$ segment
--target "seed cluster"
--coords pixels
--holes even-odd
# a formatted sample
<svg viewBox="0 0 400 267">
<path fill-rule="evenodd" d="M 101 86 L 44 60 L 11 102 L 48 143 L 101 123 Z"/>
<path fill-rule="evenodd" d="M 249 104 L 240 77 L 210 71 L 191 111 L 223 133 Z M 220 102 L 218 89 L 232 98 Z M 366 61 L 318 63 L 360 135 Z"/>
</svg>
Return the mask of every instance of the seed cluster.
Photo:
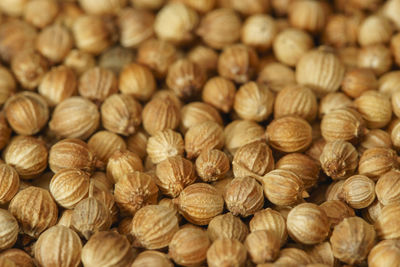
<svg viewBox="0 0 400 267">
<path fill-rule="evenodd" d="M 31 0 L 0 0 L 0 267 L 47 267 L 168 267 L 179 266 L 242 267 L 328 267 L 349 266 L 400 267 L 400 70 L 400 0 Z"/>
</svg>

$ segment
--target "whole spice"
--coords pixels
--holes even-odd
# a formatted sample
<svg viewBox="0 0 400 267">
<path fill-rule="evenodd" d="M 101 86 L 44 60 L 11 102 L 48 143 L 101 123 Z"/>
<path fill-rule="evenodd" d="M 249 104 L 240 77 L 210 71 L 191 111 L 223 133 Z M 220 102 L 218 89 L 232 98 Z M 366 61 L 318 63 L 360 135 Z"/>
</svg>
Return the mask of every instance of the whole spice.
<svg viewBox="0 0 400 267">
<path fill-rule="evenodd" d="M 38 238 L 43 231 L 56 224 L 58 213 L 57 206 L 49 192 L 47 190 L 31 186 L 28 187 L 18 192 L 11 201 L 9 206 L 9 210 L 19 223 L 21 228 L 21 231 L 31 237 Z"/>
<path fill-rule="evenodd" d="M 302 0 L 300 1 L 294 1 L 290 3 L 288 11 L 288 15 L 290 23 L 292 26 L 308 31 L 312 33 L 317 33 L 321 31 L 325 25 L 326 21 L 326 17 L 327 15 L 323 5 L 321 2 L 317 2 L 310 0 Z"/>
<path fill-rule="evenodd" d="M 175 47 L 171 44 L 165 41 L 156 39 L 151 39 L 144 42 L 139 46 L 138 50 L 137 61 L 142 64 L 147 66 L 155 72 L 156 77 L 162 78 L 166 76 L 169 66 L 176 60 L 177 56 L 177 51 Z"/>
<path fill-rule="evenodd" d="M 216 149 L 209 149 L 211 150 L 206 150 L 202 151 L 197 159 L 196 158 L 195 165 L 196 171 L 199 177 L 205 182 L 212 182 L 220 179 L 225 176 L 225 174 L 229 171 L 230 167 L 230 162 L 228 157 L 223 151 Z"/>
<path fill-rule="evenodd" d="M 109 229 L 111 225 L 111 217 L 110 213 L 102 202 L 93 197 L 89 197 L 80 201 L 75 207 L 71 216 L 71 220 L 72 228 L 84 238 L 88 241 L 95 232 L 104 231 Z"/>
<path fill-rule="evenodd" d="M 124 48 L 120 46 L 114 46 L 103 53 L 99 59 L 98 65 L 103 68 L 109 69 L 115 73 L 115 74 L 119 74 L 124 66 L 133 62 L 134 60 L 134 55 L 133 51 L 127 48 Z"/>
<path fill-rule="evenodd" d="M 218 63 L 218 71 L 219 75 L 225 78 L 230 79 L 237 83 L 245 83 L 250 81 L 255 74 L 257 68 L 259 63 L 257 53 L 251 48 L 245 45 L 241 44 L 236 44 L 234 45 L 228 46 L 224 49 L 219 58 Z"/>
<path fill-rule="evenodd" d="M 153 14 L 149 12 L 143 10 L 139 10 L 130 8 L 125 8 L 118 13 L 117 25 L 118 23 L 120 37 L 119 38 L 122 46 L 128 48 L 135 48 L 145 41 L 150 38 L 154 35 L 154 31 L 153 27 L 155 18 Z"/>
<path fill-rule="evenodd" d="M 206 225 L 210 222 L 212 218 L 222 213 L 224 204 L 223 196 L 212 186 L 208 184 L 202 183 L 197 183 L 187 187 L 180 193 L 179 197 L 174 199 L 174 203 L 178 206 L 179 212 L 190 222 L 197 225 Z"/>
<path fill-rule="evenodd" d="M 225 113 L 228 113 L 232 109 L 234 101 L 236 89 L 234 83 L 227 79 L 222 77 L 217 76 L 217 77 L 212 78 L 207 81 L 203 88 L 202 95 L 202 100 L 207 103 L 211 105 Z"/>
<path fill-rule="evenodd" d="M 184 188 L 191 184 L 195 182 L 196 178 L 194 166 L 193 166 L 192 162 L 186 159 L 181 156 L 173 156 L 166 159 L 157 164 L 155 172 L 156 176 L 155 181 L 158 186 L 163 193 L 168 195 L 172 197 L 176 197 L 182 192 Z"/>
<path fill-rule="evenodd" d="M 110 157 L 117 151 L 126 151 L 126 144 L 124 140 L 118 135 L 114 133 L 107 131 L 99 131 L 92 135 L 88 142 L 88 146 L 91 151 L 96 155 L 96 157 L 104 163 L 107 164 Z"/>
<path fill-rule="evenodd" d="M 101 231 L 94 234 L 82 248 L 82 261 L 84 265 L 89 267 L 102 266 L 112 263 L 114 266 L 119 267 L 128 266 L 132 263 L 136 253 L 135 249 L 132 248 L 128 240 L 125 236 L 121 235 L 114 231 Z"/>
<path fill-rule="evenodd" d="M 72 31 L 75 41 L 77 48 L 83 51 L 94 54 L 99 54 L 104 51 L 109 47 L 110 47 L 115 40 L 114 31 L 114 25 L 104 17 L 93 15 L 82 15 L 77 18 L 74 22 L 72 26 Z"/>
<path fill-rule="evenodd" d="M 394 224 L 393 221 L 400 216 L 400 212 L 398 204 L 394 204 L 392 205 L 383 206 L 376 220 L 374 225 L 378 236 L 381 239 L 398 239 L 400 235 L 400 230 L 398 224 Z"/>
<path fill-rule="evenodd" d="M 110 178 L 112 182 L 116 183 L 126 175 L 132 172 L 137 171 L 143 171 L 143 165 L 141 160 L 138 155 L 132 152 L 128 151 L 124 151 L 116 150 L 111 156 L 108 161 L 106 169 L 108 178 Z"/>
<path fill-rule="evenodd" d="M 319 176 L 319 171 L 320 169 L 317 163 L 310 157 L 306 155 L 299 153 L 291 153 L 286 155 L 279 159 L 279 160 L 276 164 L 276 168 L 279 169 L 291 171 L 298 175 L 303 182 L 306 189 L 312 188 L 317 183 Z"/>
<path fill-rule="evenodd" d="M 135 63 L 132 63 L 125 66 L 122 70 L 119 77 L 119 87 L 121 92 L 125 94 L 130 94 L 139 100 L 149 100 L 156 88 L 154 76 L 150 70 L 146 67 Z"/>
<path fill-rule="evenodd" d="M 96 14 L 112 14 L 117 12 L 125 6 L 127 1 L 125 0 L 105 0 L 101 1 L 85 0 L 79 0 L 79 2 L 82 7 L 87 13 Z"/>
<path fill-rule="evenodd" d="M 0 221 L 1 225 L 0 232 L 0 250 L 5 250 L 3 249 L 11 248 L 15 243 L 17 241 L 19 229 L 18 223 L 16 219 L 9 211 L 2 209 L 0 209 Z"/>
<path fill-rule="evenodd" d="M 335 46 L 333 47 L 344 48 L 349 47 L 350 45 L 354 46 L 357 42 L 358 33 L 360 24 L 363 18 L 362 14 L 357 13 L 355 14 L 349 15 L 338 13 L 329 16 L 323 34 L 323 39 L 325 43 Z"/>
<path fill-rule="evenodd" d="M 280 241 L 276 235 L 272 232 L 265 230 L 259 230 L 253 232 L 248 235 L 244 244 L 246 248 L 253 263 L 260 264 L 268 261 L 272 261 L 278 256 L 279 252 L 280 245 Z"/>
<path fill-rule="evenodd" d="M 12 200 L 12 199 L 18 191 L 19 189 L 20 181 L 19 176 L 15 169 L 7 164 L 1 163 L 0 166 L 0 204 L 5 204 Z"/>
<path fill-rule="evenodd" d="M 80 95 L 94 102 L 103 102 L 106 98 L 112 94 L 117 93 L 118 89 L 117 80 L 114 73 L 110 70 L 99 67 L 94 67 L 84 72 L 80 77 L 78 89 Z"/>
<path fill-rule="evenodd" d="M 189 128 L 207 121 L 213 121 L 221 125 L 223 125 L 221 116 L 217 110 L 213 107 L 205 103 L 201 102 L 193 102 L 183 106 L 181 110 L 181 126 L 180 128 L 183 133 L 186 133 Z"/>
<path fill-rule="evenodd" d="M 315 266 L 319 267 L 326 266 L 335 266 L 335 264 L 338 264 L 338 260 L 334 257 L 331 245 L 329 242 L 324 242 L 319 244 L 318 244 L 306 250 L 307 254 L 308 254 L 312 261 L 313 262 L 318 263 L 320 264 Z"/>
<path fill-rule="evenodd" d="M 178 2 L 179 3 L 170 3 L 165 5 L 157 14 L 156 18 L 154 22 L 154 30 L 157 35 L 160 39 L 179 44 L 182 43 L 188 43 L 194 39 L 194 34 L 193 32 L 197 25 L 199 21 L 197 13 L 191 8 L 183 4 Z"/>
<path fill-rule="evenodd" d="M 253 82 L 248 82 L 240 87 L 238 91 L 236 92 L 233 107 L 234 111 L 238 114 L 240 118 L 250 120 L 259 121 L 263 121 L 267 119 L 273 111 L 274 97 L 273 93 L 269 90 L 267 86 Z"/>
<path fill-rule="evenodd" d="M 131 232 L 134 236 L 138 245 L 142 246 L 148 249 L 155 249 L 162 248 L 168 246 L 172 239 L 174 235 L 179 229 L 178 220 L 173 209 L 164 206 L 158 205 L 149 205 L 142 208 L 137 212 L 133 218 Z"/>
<path fill-rule="evenodd" d="M 342 86 L 341 88 L 344 93 L 352 98 L 356 98 L 361 96 L 365 92 L 369 90 L 376 90 L 378 86 L 378 82 L 375 75 L 373 71 L 369 69 L 359 68 L 354 68 L 347 71 L 346 72 L 342 82 Z"/>
<path fill-rule="evenodd" d="M 20 249 L 15 248 L 11 248 L 4 251 L 0 253 L 0 258 L 3 259 L 8 259 L 16 264 L 16 266 L 36 267 L 33 259 L 29 254 L 24 251 Z"/>
<path fill-rule="evenodd" d="M 247 45 L 255 48 L 262 51 L 268 50 L 272 45 L 272 43 L 278 31 L 276 24 L 273 18 L 267 15 L 261 14 L 254 14 L 256 15 L 249 16 L 244 23 L 242 29 L 241 39 L 243 43 Z"/>
<path fill-rule="evenodd" d="M 2 66 L 0 66 L 0 104 L 4 104 L 7 100 L 14 92 L 16 88 L 16 84 L 15 79 L 11 73 L 6 67 Z"/>
<path fill-rule="evenodd" d="M 389 264 L 394 265 L 399 263 L 400 259 L 400 244 L 398 240 L 383 240 L 374 246 L 371 250 L 368 257 L 368 265 L 372 267 L 384 266 L 385 265 Z"/>
<path fill-rule="evenodd" d="M 353 103 L 351 99 L 343 93 L 339 92 L 335 92 L 337 93 L 330 93 L 323 97 L 320 102 L 319 109 L 319 117 L 323 119 L 324 115 L 328 114 L 337 109 L 346 108 L 351 108 L 353 107 Z"/>
<path fill-rule="evenodd" d="M 76 169 L 63 169 L 53 176 L 50 182 L 49 186 L 49 190 L 56 202 L 61 206 L 65 208 L 70 209 L 74 208 L 81 200 L 87 197 L 89 190 L 89 180 L 90 176 L 83 171 Z"/>
<path fill-rule="evenodd" d="M 359 209 L 368 207 L 375 199 L 375 183 L 369 178 L 365 176 L 361 175 L 355 175 L 346 179 L 342 186 L 341 191 L 339 194 L 339 198 L 343 200 L 351 206 L 352 208 Z"/>
<path fill-rule="evenodd" d="M 323 209 L 327 216 L 328 216 L 329 222 L 332 228 L 338 224 L 345 218 L 350 217 L 354 217 L 355 213 L 353 209 L 343 202 L 339 200 L 328 200 L 319 205 L 321 209 Z"/>
<path fill-rule="evenodd" d="M 296 66 L 296 79 L 298 83 L 310 87 L 319 97 L 338 90 L 343 78 L 345 70 L 343 64 L 335 54 L 327 47 L 318 47 L 320 48 L 308 52 L 301 57 Z M 308 0 L 300 1 L 301 2 L 314 3 L 313 1 Z"/>
<path fill-rule="evenodd" d="M 201 45 L 199 45 L 190 50 L 188 54 L 187 55 L 188 59 L 195 63 L 205 70 L 206 73 L 213 73 L 215 72 L 217 68 L 218 56 L 219 56 L 216 51 L 209 47 Z"/>
<path fill-rule="evenodd" d="M 79 75 L 80 75 L 87 70 L 95 66 L 96 63 L 93 55 L 88 52 L 76 49 L 74 49 L 70 51 L 70 52 L 67 56 L 64 61 L 64 64 L 72 69 Z"/>
<path fill-rule="evenodd" d="M 0 149 L 3 149 L 8 143 L 10 139 L 12 131 L 7 122 L 3 112 L 1 112 L 0 115 Z"/>
<path fill-rule="evenodd" d="M 286 242 L 287 236 L 286 222 L 281 214 L 277 211 L 270 209 L 272 208 L 266 208 L 268 209 L 261 210 L 255 213 L 249 224 L 251 232 L 262 230 L 266 230 L 273 233 L 278 237 L 280 241 L 279 243 L 281 248 Z"/>
<path fill-rule="evenodd" d="M 38 88 L 38 93 L 46 99 L 48 105 L 52 107 L 75 94 L 77 89 L 77 78 L 72 68 L 63 65 L 56 67 L 52 68 L 43 78 Z"/>
<path fill-rule="evenodd" d="M 286 86 L 291 84 L 295 84 L 295 72 L 291 68 L 284 64 L 276 62 L 268 63 L 261 68 L 260 69 L 257 80 L 258 83 L 265 84 L 269 86 L 271 90 L 275 92 L 279 92 L 281 90 Z"/>
<path fill-rule="evenodd" d="M 23 88 L 30 90 L 34 90 L 40 83 L 44 76 L 48 70 L 48 63 L 46 59 L 40 54 L 31 50 L 25 50 L 15 55 L 12 59 L 11 64 L 11 68 L 16 78 Z"/>
<path fill-rule="evenodd" d="M 330 241 L 332 248 L 333 253 L 335 257 L 339 259 L 339 260 L 348 264 L 357 264 L 361 262 L 366 259 L 370 249 L 374 246 L 375 242 L 376 234 L 373 226 L 369 224 L 362 219 L 358 217 L 350 217 L 346 218 L 334 228 Z"/>
<path fill-rule="evenodd" d="M 49 128 L 58 136 L 66 138 L 73 138 L 86 139 L 95 132 L 99 125 L 100 119 L 100 114 L 95 104 L 85 98 L 77 96 L 68 98 L 58 104 L 55 108 L 53 112 L 52 118 L 49 123 Z"/>
<path fill-rule="evenodd" d="M 147 250 L 139 254 L 133 262 L 131 267 L 151 266 L 155 266 L 172 267 L 174 266 L 167 255 L 158 251 L 151 250 Z M 137 1 L 139 0 L 134 0 Z"/>
<path fill-rule="evenodd" d="M 35 258 L 41 266 L 49 266 L 53 265 L 60 266 L 77 266 L 80 264 L 81 258 L 82 243 L 77 233 L 71 229 L 64 226 L 57 225 L 50 228 L 40 235 L 34 247 L 34 252 Z M 48 253 L 48 251 L 55 251 L 52 253 Z"/>
<path fill-rule="evenodd" d="M 263 189 L 261 185 L 253 178 L 249 177 L 240 177 L 232 180 L 226 187 L 224 196 L 225 202 L 229 211 L 234 215 L 239 215 L 243 217 L 247 217 L 254 214 L 257 211 L 261 209 L 264 203 L 264 198 Z"/>
<path fill-rule="evenodd" d="M 148 139 L 148 135 L 141 129 L 139 129 L 135 134 L 131 135 L 127 138 L 125 139 L 127 147 L 128 150 L 135 153 L 142 159 L 147 155 L 146 148 Z"/>
<path fill-rule="evenodd" d="M 359 167 L 358 169 L 359 173 L 367 176 L 375 180 L 379 179 L 380 176 L 393 169 L 397 169 L 399 166 L 397 159 L 397 155 L 395 151 L 389 148 L 383 148 L 378 147 L 374 148 L 371 148 L 364 151 L 361 155 L 359 163 Z"/>
<path fill-rule="evenodd" d="M 240 39 L 241 31 L 241 20 L 239 16 L 232 9 L 224 8 L 219 8 L 221 9 L 216 9 L 206 14 L 202 19 L 199 26 L 196 31 L 196 32 L 202 39 L 206 44 L 215 49 L 221 49 L 229 45 L 233 44 Z"/>
<path fill-rule="evenodd" d="M 390 51 L 387 47 L 381 44 L 371 45 L 363 47 L 360 51 L 358 58 L 358 67 L 367 68 L 372 69 L 377 76 L 379 76 L 388 71 L 389 71 L 392 65 L 392 59 Z"/>
<path fill-rule="evenodd" d="M 142 107 L 140 103 L 133 98 L 132 96 L 124 94 L 113 94 L 105 99 L 101 107 L 101 120 L 103 127 L 109 131 L 119 134 L 127 136 L 135 133 L 140 125 L 142 120 L 141 115 L 142 111 Z"/>
<path fill-rule="evenodd" d="M 275 38 L 273 42 L 273 50 L 275 55 L 279 61 L 290 66 L 295 66 L 303 55 L 308 51 L 313 48 L 313 41 L 310 35 L 304 31 L 300 29 L 294 28 L 288 28 L 278 33 Z"/>
<path fill-rule="evenodd" d="M 185 135 L 185 149 L 188 158 L 195 158 L 200 155 L 203 150 L 214 149 L 221 149 L 224 145 L 225 139 L 222 127 L 218 123 L 211 121 L 207 121 L 200 124 L 195 125 L 188 129 L 187 133 Z"/>
<path fill-rule="evenodd" d="M 247 257 L 246 250 L 245 246 L 236 239 L 232 239 L 222 238 L 224 239 L 219 239 L 213 242 L 213 243 L 210 247 L 207 252 L 207 260 L 208 266 L 212 267 L 223 266 L 243 266 L 245 262 Z"/>
<path fill-rule="evenodd" d="M 290 237 L 299 242 L 305 244 L 316 244 L 321 242 L 325 240 L 329 233 L 330 228 L 329 219 L 324 210 L 318 206 L 314 204 L 310 203 L 305 203 L 297 206 L 292 209 L 289 213 L 287 219 L 287 229 Z"/>
<path fill-rule="evenodd" d="M 92 151 L 90 150 L 88 145 L 84 141 L 77 139 L 68 138 L 60 141 L 54 144 L 51 148 L 49 152 L 49 166 L 52 171 L 56 173 L 64 169 L 76 168 L 90 173 L 94 171 L 95 168 L 103 166 L 103 163 L 99 161 Z"/>
<path fill-rule="evenodd" d="M 74 42 L 71 34 L 68 29 L 64 26 L 55 24 L 47 27 L 42 30 L 39 34 L 36 41 L 36 49 L 51 62 L 62 62 L 66 57 L 70 51 L 73 47 Z"/>
<path fill-rule="evenodd" d="M 273 263 L 280 265 L 288 266 L 292 267 L 297 266 L 300 264 L 303 265 L 307 265 L 311 263 L 311 258 L 305 251 L 298 248 L 286 248 L 281 250 L 278 259 Z"/>
<path fill-rule="evenodd" d="M 31 92 L 22 92 L 15 95 L 9 98 L 5 104 L 4 108 L 6 117 L 8 122 L 13 130 L 17 133 L 23 135 L 32 135 L 38 133 L 46 124 L 49 118 L 49 113 L 48 106 L 44 98 L 38 94 Z"/>
<path fill-rule="evenodd" d="M 4 23 L 0 28 L 0 56 L 5 62 L 10 63 L 13 58 L 19 53 L 23 51 L 30 50 L 34 45 L 37 35 L 37 33 L 34 27 L 28 23 L 22 20 L 11 20 Z"/>
<path fill-rule="evenodd" d="M 379 129 L 373 129 L 373 130 L 366 132 L 368 133 L 364 136 L 363 140 L 360 144 L 359 151 L 363 153 L 366 150 L 370 148 L 380 147 L 387 148 L 391 148 L 392 146 L 390 135 L 389 133 L 383 130 Z"/>
<path fill-rule="evenodd" d="M 245 120 L 235 120 L 230 123 L 224 128 L 225 142 L 225 147 L 232 156 L 239 148 L 244 145 L 252 142 L 261 140 L 265 140 L 265 132 L 263 128 L 258 124 L 254 122 Z"/>
<path fill-rule="evenodd" d="M 183 228 L 175 233 L 169 245 L 169 255 L 176 263 L 180 265 L 187 266 L 197 265 L 203 263 L 206 259 L 206 254 L 209 247 L 211 243 L 207 235 L 207 232 L 200 228 Z"/>
<path fill-rule="evenodd" d="M 287 116 L 285 117 L 279 118 L 272 121 L 267 127 L 266 132 L 267 140 L 273 148 L 283 152 L 297 152 L 306 150 L 312 142 L 311 127 L 308 122 L 301 118 L 296 116 Z"/>
<path fill-rule="evenodd" d="M 23 16 L 26 21 L 30 23 L 36 27 L 41 28 L 51 24 L 55 19 L 59 10 L 59 7 L 57 2 L 50 0 L 32 0 L 27 2 L 23 10 Z"/>
<path fill-rule="evenodd" d="M 177 128 L 180 122 L 180 116 L 179 107 L 170 99 L 155 98 L 147 103 L 144 107 L 142 114 L 142 121 L 143 127 L 150 135 L 154 135 L 156 132 L 167 129 L 173 129 Z"/>
<path fill-rule="evenodd" d="M 325 173 L 327 175 L 333 179 L 344 179 L 353 174 L 357 167 L 358 159 L 358 153 L 354 146 L 350 142 L 339 140 L 327 142 L 324 147 L 320 159 L 321 167 Z"/>
<path fill-rule="evenodd" d="M 119 179 L 115 185 L 115 190 L 114 192 L 115 200 L 121 211 L 133 215 L 144 206 L 153 204 L 157 204 L 158 189 L 151 176 L 141 172 L 135 171 L 127 174 L 123 176 Z"/>
<path fill-rule="evenodd" d="M 251 0 L 246 3 L 242 1 L 238 0 L 232 0 L 230 3 L 231 7 L 237 11 L 245 15 L 251 15 L 261 13 L 268 12 L 270 7 L 269 1 L 261 0 Z"/>
<path fill-rule="evenodd" d="M 316 98 L 312 90 L 307 87 L 303 86 L 293 86 L 289 85 L 280 91 L 277 95 L 274 106 L 274 118 L 280 118 L 289 115 L 295 115 L 300 117 L 310 122 L 314 120 L 317 114 L 318 107 Z"/>
<path fill-rule="evenodd" d="M 21 15 L 25 6 L 27 2 L 30 2 L 27 0 L 23 0 L 11 1 L 4 0 L 0 5 L 2 12 L 8 15 L 17 16 Z"/>
<path fill-rule="evenodd" d="M 17 136 L 12 139 L 4 151 L 4 159 L 7 164 L 11 166 L 16 170 L 19 175 L 20 179 L 31 179 L 36 177 L 40 174 L 46 169 L 47 165 L 48 156 L 48 152 L 44 142 L 40 140 L 33 137 L 27 136 Z"/>
<path fill-rule="evenodd" d="M 359 28 L 358 35 L 358 41 L 361 46 L 374 45 L 372 44 L 388 43 L 392 36 L 393 29 L 391 23 L 389 19 L 383 16 L 375 15 L 371 15 L 364 20 L 361 24 Z M 378 32 L 380 34 L 374 34 Z"/>
<path fill-rule="evenodd" d="M 400 172 L 395 170 L 392 170 L 380 176 L 376 184 L 375 189 L 376 196 L 380 203 L 385 206 L 399 203 L 400 199 L 400 197 L 398 189 L 400 178 Z"/>
<path fill-rule="evenodd" d="M 322 118 L 321 125 L 321 133 L 325 140 L 329 141 L 340 140 L 347 141 L 353 143 L 357 143 L 361 137 L 365 134 L 365 123 L 361 115 L 355 110 L 351 108 L 340 108 L 332 111 L 328 113 Z"/>
<path fill-rule="evenodd" d="M 235 216 L 231 213 L 227 213 L 225 214 L 219 215 L 213 218 L 209 223 L 207 228 L 207 232 L 210 239 L 213 243 L 216 240 L 224 238 L 235 239 L 239 240 L 240 242 L 244 241 L 249 232 L 247 225 L 242 222 L 241 219 Z"/>
<path fill-rule="evenodd" d="M 185 59 L 179 59 L 172 64 L 168 69 L 166 80 L 167 86 L 179 97 L 183 99 L 191 99 L 197 96 L 201 91 L 201 89 L 205 82 L 207 77 L 205 72 L 203 68 L 202 68 L 194 62 L 184 58 Z"/>
<path fill-rule="evenodd" d="M 304 183 L 294 172 L 286 170 L 279 169 L 275 169 L 266 174 L 262 179 L 264 190 L 265 195 L 270 202 L 276 205 L 283 206 L 292 205 L 300 201 L 305 193 L 304 189 Z"/>
<path fill-rule="evenodd" d="M 376 91 L 366 91 L 353 102 L 356 108 L 360 113 L 365 121 L 368 128 L 373 129 L 378 128 L 382 128 L 387 125 L 390 121 L 392 116 L 392 109 L 390 103 L 390 99 L 383 95 L 383 94 Z"/>
<path fill-rule="evenodd" d="M 184 152 L 184 144 L 182 136 L 177 132 L 173 131 L 169 129 L 165 129 L 167 130 L 157 132 L 156 134 L 149 138 L 146 148 L 147 153 L 154 164 L 157 164 L 170 157 L 178 156 L 182 156 Z"/>
</svg>

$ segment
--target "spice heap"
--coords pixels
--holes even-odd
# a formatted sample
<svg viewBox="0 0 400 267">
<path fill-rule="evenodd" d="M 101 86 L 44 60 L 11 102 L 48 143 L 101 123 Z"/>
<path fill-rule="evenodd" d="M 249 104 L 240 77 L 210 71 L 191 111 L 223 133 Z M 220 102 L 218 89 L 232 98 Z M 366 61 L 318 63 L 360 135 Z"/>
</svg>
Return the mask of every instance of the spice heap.
<svg viewBox="0 0 400 267">
<path fill-rule="evenodd" d="M 249 267 L 274 267 L 400 266 L 400 70 L 400 4 L 400 0 L 9 0 L 0 0 L 0 199 L 0 266 L 168 267 L 172 266 Z"/>
</svg>

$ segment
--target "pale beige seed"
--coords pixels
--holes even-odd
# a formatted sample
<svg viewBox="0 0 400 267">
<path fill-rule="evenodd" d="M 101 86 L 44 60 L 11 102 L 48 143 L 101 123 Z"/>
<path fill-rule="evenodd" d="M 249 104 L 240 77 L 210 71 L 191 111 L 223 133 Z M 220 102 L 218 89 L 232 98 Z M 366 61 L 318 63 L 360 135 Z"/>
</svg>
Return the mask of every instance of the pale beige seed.
<svg viewBox="0 0 400 267">
<path fill-rule="evenodd" d="M 178 206 L 179 212 L 190 222 L 197 225 L 206 225 L 216 216 L 222 213 L 224 204 L 223 196 L 212 186 L 208 184 L 202 183 L 196 183 L 185 188 L 180 194 L 178 198 L 174 199 L 174 203 Z"/>
<path fill-rule="evenodd" d="M 242 222 L 240 218 L 235 216 L 231 213 L 224 213 L 226 214 L 219 215 L 215 217 L 210 221 L 208 225 L 207 230 L 208 235 L 212 242 L 218 239 L 225 238 L 231 238 L 239 240 L 240 242 L 244 242 L 245 239 L 249 232 L 247 225 Z"/>
<path fill-rule="evenodd" d="M 137 244 L 147 249 L 157 249 L 162 248 L 168 246 L 174 235 L 179 229 L 178 220 L 175 213 L 173 209 L 159 205 L 149 205 L 140 209 L 135 215 L 132 221 L 132 225 L 131 232 L 137 240 L 136 241 Z"/>
<path fill-rule="evenodd" d="M 115 185 L 115 190 L 114 192 L 115 200 L 121 211 L 129 214 L 133 216 L 139 210 L 144 206 L 158 203 L 157 202 L 158 192 L 158 188 L 154 182 L 152 177 L 150 175 L 140 172 L 136 171 L 127 174 L 122 177 Z"/>
<path fill-rule="evenodd" d="M 50 228 L 40 235 L 37 242 L 35 243 L 34 250 L 35 259 L 38 261 L 41 266 L 57 266 L 64 267 L 71 266 L 75 267 L 80 265 L 81 257 L 82 244 L 80 239 L 77 233 L 71 229 L 64 226 L 57 225 Z"/>
<path fill-rule="evenodd" d="M 32 237 L 37 238 L 44 231 L 48 228 L 56 224 L 58 214 L 58 210 L 57 206 L 49 192 L 47 190 L 31 186 L 28 187 L 18 192 L 17 194 L 10 203 L 9 210 L 14 216 L 20 224 L 22 232 Z"/>
<path fill-rule="evenodd" d="M 17 240 L 19 231 L 19 228 L 18 223 L 16 219 L 9 211 L 2 209 L 0 209 L 0 220 L 1 224 L 0 233 L 0 250 L 4 250 L 5 249 L 10 248 L 14 245 Z"/>
<path fill-rule="evenodd" d="M 82 263 L 86 266 L 90 267 L 111 265 L 117 267 L 130 266 L 137 252 L 131 245 L 128 240 L 125 236 L 121 235 L 114 231 L 101 231 L 94 234 L 82 248 Z"/>
<path fill-rule="evenodd" d="M 19 189 L 20 181 L 19 176 L 15 169 L 7 164 L 1 163 L 0 166 L 0 204 L 5 204 L 9 202 L 15 195 L 18 191 Z"/>
<path fill-rule="evenodd" d="M 223 128 L 218 124 L 212 121 L 207 121 L 205 122 L 191 127 L 185 135 L 185 148 L 188 158 L 195 158 L 204 150 L 212 149 L 217 148 L 215 149 L 220 149 L 224 146 L 225 138 L 223 132 Z"/>
<path fill-rule="evenodd" d="M 88 196 L 89 188 L 89 174 L 81 170 L 77 169 L 63 169 L 53 176 L 51 179 L 49 187 L 50 192 L 57 203 L 61 206 L 65 208 L 70 209 L 74 208 L 80 201 Z"/>
<path fill-rule="evenodd" d="M 89 197 L 79 202 L 75 207 L 73 211 L 71 221 L 73 229 L 75 230 L 82 236 L 87 240 L 95 233 L 101 231 L 108 230 L 111 225 L 111 216 L 109 211 L 102 202 L 93 197 Z"/>
</svg>

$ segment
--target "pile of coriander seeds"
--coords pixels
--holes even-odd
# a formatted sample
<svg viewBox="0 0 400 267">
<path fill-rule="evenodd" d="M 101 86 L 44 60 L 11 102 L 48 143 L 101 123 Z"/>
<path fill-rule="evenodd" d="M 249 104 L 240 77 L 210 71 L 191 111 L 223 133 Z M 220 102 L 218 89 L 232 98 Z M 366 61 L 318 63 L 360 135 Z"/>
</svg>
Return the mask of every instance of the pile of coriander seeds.
<svg viewBox="0 0 400 267">
<path fill-rule="evenodd" d="M 351 266 L 400 267 L 400 61 L 400 0 L 60 0 L 0 0 L 0 267 L 194 267 L 328 267 Z"/>
</svg>

